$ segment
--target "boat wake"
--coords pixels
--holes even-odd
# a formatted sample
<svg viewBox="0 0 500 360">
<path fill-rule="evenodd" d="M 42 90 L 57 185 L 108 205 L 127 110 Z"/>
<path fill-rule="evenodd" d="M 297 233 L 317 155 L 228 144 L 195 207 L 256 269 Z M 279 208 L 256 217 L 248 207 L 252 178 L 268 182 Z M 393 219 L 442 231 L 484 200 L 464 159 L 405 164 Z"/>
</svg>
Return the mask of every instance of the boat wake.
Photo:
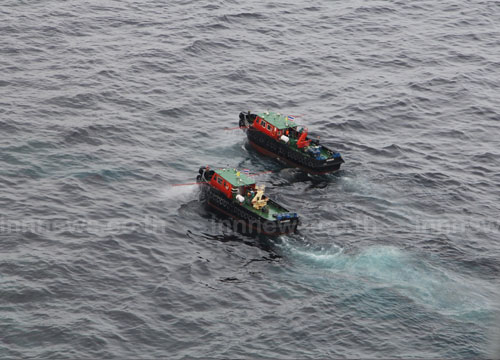
<svg viewBox="0 0 500 360">
<path fill-rule="evenodd" d="M 282 256 L 289 259 L 298 267 L 308 283 L 315 284 L 322 290 L 332 290 L 347 296 L 358 295 L 375 296 L 378 291 L 384 289 L 406 298 L 413 302 L 430 310 L 446 316 L 469 317 L 483 316 L 485 311 L 493 310 L 495 306 L 491 300 L 496 297 L 492 288 L 489 294 L 485 290 L 488 284 L 483 284 L 480 279 L 473 279 L 465 275 L 446 269 L 439 259 L 417 258 L 412 254 L 393 246 L 373 246 L 356 251 L 348 250 L 334 244 L 329 248 L 316 248 L 310 244 L 299 244 L 297 240 L 282 236 L 280 244 L 275 245 L 282 251 Z"/>
</svg>

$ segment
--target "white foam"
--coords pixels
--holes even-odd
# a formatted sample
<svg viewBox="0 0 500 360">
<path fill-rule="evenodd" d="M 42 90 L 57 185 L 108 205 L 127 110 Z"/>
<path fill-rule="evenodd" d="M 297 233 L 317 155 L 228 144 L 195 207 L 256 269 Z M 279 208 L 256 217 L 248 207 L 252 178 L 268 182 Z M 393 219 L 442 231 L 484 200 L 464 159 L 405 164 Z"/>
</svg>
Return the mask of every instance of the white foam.
<svg viewBox="0 0 500 360">
<path fill-rule="evenodd" d="M 484 289 L 488 284 L 482 284 L 476 279 L 471 279 L 466 276 L 447 269 L 443 265 L 417 256 L 394 246 L 374 246 L 368 247 L 356 253 L 347 253 L 339 246 L 333 245 L 329 248 L 315 249 L 310 245 L 300 245 L 284 239 L 281 247 L 292 259 L 300 262 L 314 274 L 319 274 L 318 269 L 323 269 L 324 278 L 330 278 L 332 286 L 338 286 L 338 278 L 346 279 L 367 290 L 375 288 L 386 287 L 390 288 L 420 304 L 446 315 L 467 316 L 476 312 L 489 311 L 493 306 Z"/>
<path fill-rule="evenodd" d="M 160 191 L 160 196 L 165 199 L 171 200 L 175 200 L 179 201 L 184 200 L 186 201 L 195 199 L 197 194 L 199 190 L 198 188 L 198 184 L 175 186 L 168 186 Z"/>
</svg>

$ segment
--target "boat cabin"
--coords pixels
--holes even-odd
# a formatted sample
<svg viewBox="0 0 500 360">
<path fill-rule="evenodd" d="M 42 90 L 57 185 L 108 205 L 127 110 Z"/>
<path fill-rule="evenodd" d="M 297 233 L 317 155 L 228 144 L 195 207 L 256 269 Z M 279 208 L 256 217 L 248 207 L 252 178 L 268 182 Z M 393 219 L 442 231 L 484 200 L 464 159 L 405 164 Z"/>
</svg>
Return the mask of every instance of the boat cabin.
<svg viewBox="0 0 500 360">
<path fill-rule="evenodd" d="M 214 170 L 214 174 L 210 181 L 210 185 L 224 193 L 230 199 L 238 195 L 245 196 L 249 192 L 255 191 L 255 181 L 247 175 L 238 171 L 234 169 L 218 169 Z"/>
<path fill-rule="evenodd" d="M 308 131 L 306 127 L 299 131 L 297 131 L 297 125 L 289 117 L 278 113 L 266 112 L 257 115 L 253 124 L 254 128 L 277 140 L 287 143 L 290 138 L 296 139 L 297 140 L 296 144 L 299 149 L 309 146 L 312 141 L 307 139 Z"/>
<path fill-rule="evenodd" d="M 258 130 L 277 140 L 278 140 L 284 135 L 289 136 L 291 132 L 296 132 L 297 125 L 291 120 L 286 116 L 278 113 L 270 112 L 266 112 L 257 115 L 255 120 L 253 123 L 253 127 Z"/>
</svg>

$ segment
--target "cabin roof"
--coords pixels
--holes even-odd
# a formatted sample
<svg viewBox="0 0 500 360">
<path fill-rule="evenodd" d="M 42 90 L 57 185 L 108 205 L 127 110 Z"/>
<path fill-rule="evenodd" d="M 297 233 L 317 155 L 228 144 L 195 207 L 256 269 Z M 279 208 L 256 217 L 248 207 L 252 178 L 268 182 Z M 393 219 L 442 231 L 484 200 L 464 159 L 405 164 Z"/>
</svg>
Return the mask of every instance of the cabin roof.
<svg viewBox="0 0 500 360">
<path fill-rule="evenodd" d="M 258 116 L 275 127 L 280 130 L 294 127 L 297 125 L 291 120 L 289 120 L 287 116 L 280 114 L 272 112 L 266 112 L 258 114 Z"/>
<path fill-rule="evenodd" d="M 238 171 L 235 169 L 216 169 L 218 170 L 214 170 L 217 174 L 231 184 L 233 187 L 246 186 L 250 185 L 255 184 L 255 181 L 247 175 L 246 175 L 242 172 L 241 171 L 238 178 L 237 173 Z"/>
</svg>

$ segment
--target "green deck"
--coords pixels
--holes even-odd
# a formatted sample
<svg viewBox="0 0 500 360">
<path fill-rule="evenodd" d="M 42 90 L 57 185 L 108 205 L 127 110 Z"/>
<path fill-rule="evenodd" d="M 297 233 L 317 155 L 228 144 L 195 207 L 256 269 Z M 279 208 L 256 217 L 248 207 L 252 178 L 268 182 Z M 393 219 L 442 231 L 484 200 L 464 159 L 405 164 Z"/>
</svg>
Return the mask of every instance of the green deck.
<svg viewBox="0 0 500 360">
<path fill-rule="evenodd" d="M 304 151 L 304 149 L 299 149 L 297 146 L 297 139 L 295 138 L 290 138 L 289 143 L 289 148 L 290 148 L 296 151 L 309 156 L 310 157 L 314 158 L 312 154 L 309 153 Z M 320 145 L 320 154 L 326 158 L 324 159 L 328 159 L 332 156 L 331 155 L 326 148 Z"/>
<path fill-rule="evenodd" d="M 272 203 L 270 199 L 267 206 L 268 208 L 268 212 L 263 212 L 262 210 L 258 210 L 256 209 L 250 204 L 245 201 L 242 205 L 244 207 L 258 215 L 272 221 L 276 220 L 276 218 L 272 215 L 277 214 L 285 213 L 288 211 L 275 203 Z"/>
<path fill-rule="evenodd" d="M 287 116 L 280 114 L 279 114 L 272 112 L 266 112 L 258 114 L 258 116 L 275 127 L 280 130 L 289 128 L 297 126 L 293 121 L 289 120 Z"/>
<path fill-rule="evenodd" d="M 322 146 L 320 150 L 322 151 L 319 153 L 327 159 L 330 159 L 328 158 L 332 157 L 330 153 Z"/>
<path fill-rule="evenodd" d="M 231 184 L 233 187 L 246 186 L 250 185 L 255 184 L 255 181 L 251 178 L 243 173 L 240 173 L 239 178 L 237 175 L 237 170 L 235 169 L 216 169 L 218 170 L 214 170 L 217 174 Z"/>
</svg>

